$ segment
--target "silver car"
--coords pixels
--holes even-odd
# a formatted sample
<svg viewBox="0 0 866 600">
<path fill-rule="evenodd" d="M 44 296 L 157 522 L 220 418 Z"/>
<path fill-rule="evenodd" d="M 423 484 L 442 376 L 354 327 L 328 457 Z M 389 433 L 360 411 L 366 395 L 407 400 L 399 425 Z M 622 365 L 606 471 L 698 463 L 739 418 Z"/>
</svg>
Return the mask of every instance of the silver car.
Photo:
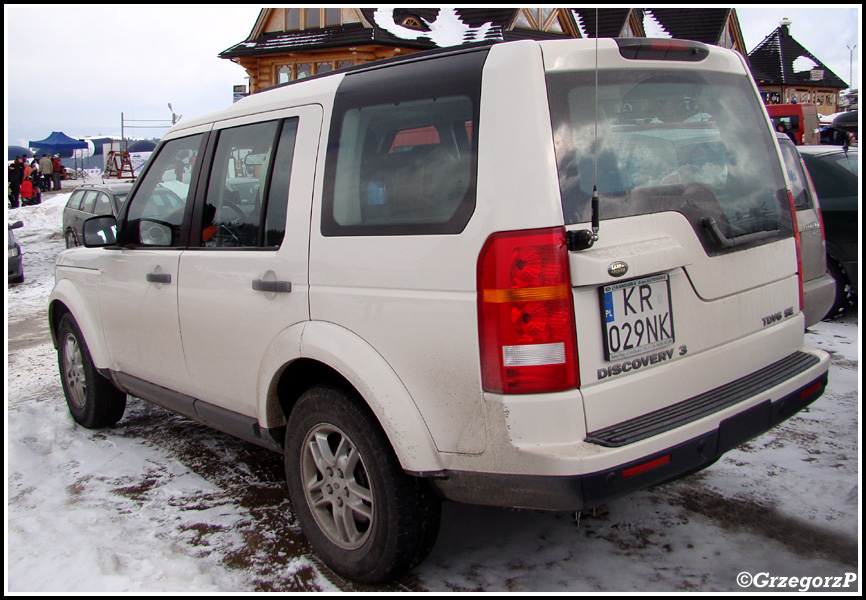
<svg viewBox="0 0 866 600">
<path fill-rule="evenodd" d="M 802 159 L 791 139 L 785 133 L 777 133 L 777 139 L 780 146 L 789 188 L 793 198 L 801 244 L 801 254 L 803 282 L 803 301 L 807 327 L 821 321 L 833 304 L 835 296 L 835 281 L 829 272 L 827 266 L 824 231 L 817 196 Z"/>
<path fill-rule="evenodd" d="M 81 245 L 83 234 L 82 230 L 84 221 L 95 216 L 117 216 L 122 205 L 132 187 L 132 182 L 116 182 L 118 183 L 94 184 L 86 184 L 74 190 L 63 211 L 63 229 L 66 247 L 69 248 Z"/>
</svg>

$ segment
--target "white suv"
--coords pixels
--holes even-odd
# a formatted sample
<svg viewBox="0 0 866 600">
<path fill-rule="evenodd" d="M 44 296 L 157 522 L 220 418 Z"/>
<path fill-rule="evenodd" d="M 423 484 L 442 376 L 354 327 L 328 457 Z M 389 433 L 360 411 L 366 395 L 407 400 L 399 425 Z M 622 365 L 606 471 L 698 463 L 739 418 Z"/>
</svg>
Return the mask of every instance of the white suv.
<svg viewBox="0 0 866 600">
<path fill-rule="evenodd" d="M 92 218 L 85 223 L 84 244 L 59 256 L 49 311 L 66 397 L 74 419 L 86 427 L 110 426 L 121 418 L 128 393 L 284 454 L 290 498 L 306 535 L 325 562 L 344 577 L 382 582 L 422 561 L 436 541 L 442 500 L 572 511 L 707 467 L 723 453 L 785 419 L 823 393 L 829 357 L 803 345 L 802 283 L 793 210 L 766 113 L 742 56 L 722 49 L 672 40 L 619 39 L 487 44 L 421 54 L 303 80 L 249 97 L 216 114 L 181 122 L 164 137 L 119 215 Z"/>
</svg>

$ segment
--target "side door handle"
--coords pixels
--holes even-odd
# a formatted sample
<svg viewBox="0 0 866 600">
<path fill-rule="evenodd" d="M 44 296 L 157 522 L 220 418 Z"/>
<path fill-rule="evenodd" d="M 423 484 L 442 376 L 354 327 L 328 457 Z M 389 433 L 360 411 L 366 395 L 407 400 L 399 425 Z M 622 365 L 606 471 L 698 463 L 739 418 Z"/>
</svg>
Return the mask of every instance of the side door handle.
<svg viewBox="0 0 866 600">
<path fill-rule="evenodd" d="M 292 283 L 288 281 L 269 281 L 258 279 L 252 281 L 252 289 L 255 291 L 281 293 L 290 293 L 292 290 Z"/>
<path fill-rule="evenodd" d="M 171 274 L 167 273 L 149 273 L 145 276 L 147 281 L 153 283 L 157 283 L 166 284 L 171 283 Z"/>
</svg>

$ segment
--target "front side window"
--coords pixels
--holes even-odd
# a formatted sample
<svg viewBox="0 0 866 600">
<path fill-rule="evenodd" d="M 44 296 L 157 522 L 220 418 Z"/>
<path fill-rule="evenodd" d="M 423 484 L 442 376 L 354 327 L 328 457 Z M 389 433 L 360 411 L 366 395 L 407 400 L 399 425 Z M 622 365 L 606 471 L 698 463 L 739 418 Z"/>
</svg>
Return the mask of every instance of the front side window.
<svg viewBox="0 0 866 600">
<path fill-rule="evenodd" d="M 196 135 L 172 140 L 164 144 L 146 173 L 130 203 L 125 226 L 124 243 L 128 245 L 137 245 L 163 247 L 178 246 L 181 242 L 181 233 L 194 170 L 201 148 L 203 135 Z"/>
<path fill-rule="evenodd" d="M 596 72 L 560 72 L 547 74 L 549 98 L 564 217 L 568 224 L 590 222 L 593 186 L 598 185 L 601 219 L 606 219 L 675 210 L 687 217 L 709 255 L 792 235 L 791 217 L 783 174 L 762 107 L 745 77 L 697 71 L 624 70 L 599 72 L 596 88 Z M 719 229 L 705 227 L 711 220 Z"/>
<path fill-rule="evenodd" d="M 346 78 L 338 91 L 326 164 L 322 230 L 325 235 L 394 235 L 460 233 L 474 210 L 477 142 L 471 132 L 477 131 L 480 100 L 480 69 L 486 54 L 478 52 L 445 59 L 438 59 L 358 73 Z"/>
</svg>

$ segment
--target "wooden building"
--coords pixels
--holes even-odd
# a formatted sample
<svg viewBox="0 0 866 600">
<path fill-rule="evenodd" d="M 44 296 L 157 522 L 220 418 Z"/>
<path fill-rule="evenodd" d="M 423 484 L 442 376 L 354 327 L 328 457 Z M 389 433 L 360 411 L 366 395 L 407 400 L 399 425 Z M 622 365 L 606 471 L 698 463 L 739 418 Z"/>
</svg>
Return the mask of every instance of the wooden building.
<svg viewBox="0 0 866 600">
<path fill-rule="evenodd" d="M 615 8 L 585 9 L 553 8 L 393 8 L 263 8 L 248 37 L 219 54 L 221 58 L 232 60 L 244 68 L 249 78 L 249 93 L 278 84 L 344 67 L 434 48 L 488 40 L 551 39 L 593 37 L 645 37 L 644 18 L 652 18 L 671 36 L 732 48 L 746 54 L 735 10 L 730 8 L 712 9 L 675 8 L 659 9 Z"/>
<path fill-rule="evenodd" d="M 792 21 L 783 20 L 778 28 L 768 35 L 748 56 L 753 76 L 766 104 L 772 104 L 796 102 L 803 103 L 814 103 L 817 107 L 819 114 L 832 114 L 837 112 L 840 101 L 840 92 L 849 86 L 792 37 L 789 29 Z"/>
</svg>

